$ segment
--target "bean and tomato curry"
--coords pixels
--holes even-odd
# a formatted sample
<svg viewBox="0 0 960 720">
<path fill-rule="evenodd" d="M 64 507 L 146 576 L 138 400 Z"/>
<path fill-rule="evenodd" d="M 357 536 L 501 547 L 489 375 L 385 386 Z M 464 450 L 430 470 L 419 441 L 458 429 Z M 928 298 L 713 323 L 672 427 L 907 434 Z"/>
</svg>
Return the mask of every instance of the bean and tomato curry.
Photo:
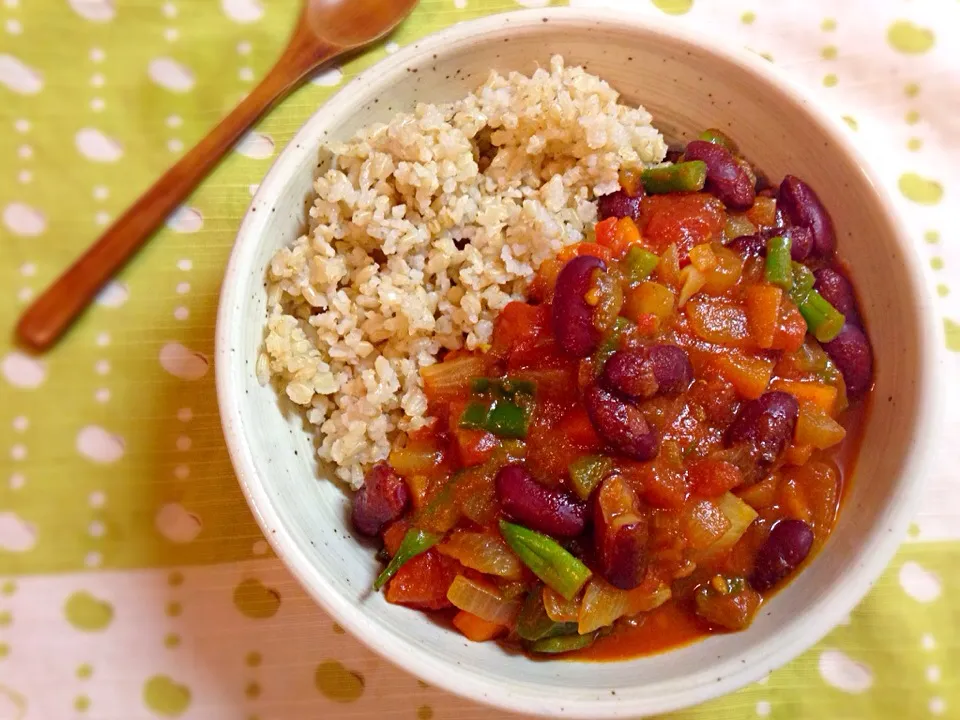
<svg viewBox="0 0 960 720">
<path fill-rule="evenodd" d="M 835 256 L 835 234 L 830 216 L 812 188 L 793 175 L 771 188 L 723 133 L 709 129 L 660 167 L 621 175 L 621 190 L 598 199 L 599 219 L 591 236 L 542 264 L 529 288 L 528 302 L 512 302 L 500 311 L 489 348 L 476 352 L 456 351 L 421 372 L 435 422 L 370 470 L 352 505 L 356 531 L 382 539 L 385 568 L 375 583 L 389 602 L 442 614 L 471 641 L 502 640 L 535 655 L 574 653 L 578 658 L 613 659 L 655 652 L 711 633 L 744 630 L 770 596 L 828 538 L 856 452 L 858 425 L 872 385 L 872 354 L 850 283 Z"/>
</svg>

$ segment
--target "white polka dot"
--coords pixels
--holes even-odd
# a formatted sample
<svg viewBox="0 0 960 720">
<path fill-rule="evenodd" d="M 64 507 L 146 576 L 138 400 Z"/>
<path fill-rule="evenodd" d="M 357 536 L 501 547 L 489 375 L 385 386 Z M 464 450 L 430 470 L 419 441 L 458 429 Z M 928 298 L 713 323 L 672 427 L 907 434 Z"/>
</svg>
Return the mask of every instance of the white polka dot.
<svg viewBox="0 0 960 720">
<path fill-rule="evenodd" d="M 148 66 L 148 74 L 152 81 L 161 87 L 176 93 L 186 93 L 194 87 L 195 79 L 193 72 L 183 64 L 169 57 L 161 57 L 151 60 Z"/>
<path fill-rule="evenodd" d="M 182 306 L 178 306 L 173 313 L 174 318 L 179 321 L 183 321 L 189 318 L 189 308 Z"/>
<path fill-rule="evenodd" d="M 31 126 L 29 121 L 25 119 L 19 119 L 15 121 L 14 126 L 15 130 L 20 133 L 25 133 L 29 131 Z"/>
<path fill-rule="evenodd" d="M 316 74 L 311 78 L 311 82 L 316 85 L 330 87 L 336 86 L 342 82 L 343 78 L 342 70 L 337 66 L 333 66 Z"/>
<path fill-rule="evenodd" d="M 35 264 L 31 262 L 32 263 L 24 263 L 20 268 L 20 274 L 26 277 L 31 277 L 35 275 L 37 269 Z"/>
<path fill-rule="evenodd" d="M 186 282 L 182 282 L 177 284 L 176 289 L 177 294 L 186 294 L 190 292 L 190 284 Z"/>
<path fill-rule="evenodd" d="M 183 407 L 177 410 L 177 419 L 181 422 L 187 423 L 191 421 L 193 417 L 193 412 L 191 408 L 187 407 Z"/>
<path fill-rule="evenodd" d="M 274 141 L 270 136 L 260 133 L 251 131 L 246 134 L 236 146 L 235 151 L 241 155 L 253 159 L 266 159 L 273 156 L 275 149 L 275 145 Z"/>
<path fill-rule="evenodd" d="M 26 459 L 28 453 L 27 448 L 25 445 L 19 443 L 12 446 L 10 450 L 10 456 L 13 460 L 17 461 L 21 461 Z"/>
<path fill-rule="evenodd" d="M 122 437 L 108 431 L 102 427 L 94 425 L 88 425 L 78 432 L 75 443 L 77 451 L 84 457 L 98 464 L 110 464 L 118 461 L 123 457 L 125 450 L 125 442 Z"/>
<path fill-rule="evenodd" d="M 180 127 L 184 123 L 181 117 L 177 115 L 172 115 L 167 117 L 165 122 L 168 127 L 172 128 L 176 128 Z"/>
<path fill-rule="evenodd" d="M 34 293 L 33 289 L 29 287 L 23 287 L 18 291 L 17 298 L 20 302 L 24 303 L 29 301 L 33 297 Z"/>
<path fill-rule="evenodd" d="M 91 161 L 107 163 L 117 162 L 123 155 L 123 150 L 119 142 L 97 129 L 88 127 L 78 131 L 75 136 L 75 145 L 78 152 Z"/>
<path fill-rule="evenodd" d="M 184 258 L 177 261 L 177 265 L 178 269 L 182 271 L 188 271 L 192 269 L 192 260 Z"/>
<path fill-rule="evenodd" d="M 105 76 L 101 73 L 96 73 L 90 77 L 90 82 L 91 86 L 96 87 L 103 87 L 106 82 Z"/>
<path fill-rule="evenodd" d="M 98 47 L 95 47 L 90 50 L 89 56 L 92 62 L 96 63 L 100 63 L 105 59 L 106 55 L 103 49 Z"/>
<path fill-rule="evenodd" d="M 33 173 L 29 170 L 23 169 L 18 174 L 18 181 L 22 184 L 27 184 L 31 182 L 33 178 Z"/>
<path fill-rule="evenodd" d="M 176 138 L 171 138 L 167 143 L 167 147 L 170 152 L 178 153 L 182 151 L 184 147 L 183 143 L 180 139 Z"/>
<path fill-rule="evenodd" d="M 941 671 L 938 665 L 931 665 L 926 668 L 925 676 L 928 682 L 933 683 L 939 683 L 941 679 Z"/>
<path fill-rule="evenodd" d="M 19 0 L 4 0 L 4 3 L 6 7 L 11 8 L 15 8 L 19 6 Z"/>
<path fill-rule="evenodd" d="M 91 493 L 88 497 L 88 505 L 92 508 L 98 509 L 104 507 L 106 503 L 106 494 L 102 491 L 97 490 Z"/>
<path fill-rule="evenodd" d="M 164 29 L 164 37 L 166 41 L 171 42 L 176 42 L 179 38 L 179 30 L 173 27 Z"/>
<path fill-rule="evenodd" d="M 19 158 L 24 159 L 28 159 L 32 158 L 33 154 L 33 149 L 30 145 L 24 144 L 19 147 L 17 152 Z"/>
<path fill-rule="evenodd" d="M 915 562 L 907 561 L 901 568 L 898 576 L 901 587 L 911 597 L 921 603 L 931 603 L 941 595 L 941 584 L 938 577 Z"/>
<path fill-rule="evenodd" d="M 43 87 L 43 75 L 38 71 L 27 65 L 17 58 L 8 54 L 0 54 L 0 84 L 19 94 L 33 95 L 41 91 Z"/>
<path fill-rule="evenodd" d="M 96 362 L 94 366 L 95 372 L 99 375 L 104 376 L 109 374 L 111 370 L 111 365 L 109 361 L 104 359 L 101 359 Z"/>
<path fill-rule="evenodd" d="M 126 303 L 130 295 L 128 286 L 124 283 L 115 280 L 108 283 L 99 293 L 96 299 L 97 304 L 107 307 L 116 308 L 121 306 Z"/>
<path fill-rule="evenodd" d="M 180 480 L 185 480 L 189 477 L 190 473 L 190 466 L 183 464 L 175 466 L 173 473 L 175 477 Z"/>
<path fill-rule="evenodd" d="M 765 700 L 761 700 L 756 703 L 756 708 L 755 708 L 757 716 L 762 717 L 766 717 L 770 715 L 771 710 L 771 706 L 770 702 Z"/>
<path fill-rule="evenodd" d="M 933 650 L 936 646 L 936 642 L 934 637 L 928 633 L 924 633 L 921 638 L 921 645 L 923 649 L 929 651 Z"/>
<path fill-rule="evenodd" d="M 862 662 L 857 662 L 841 651 L 835 650 L 826 650 L 820 654 L 818 665 L 820 675 L 826 683 L 840 690 L 853 694 L 857 694 L 867 691 L 873 684 L 874 679 L 871 669 Z"/>
<path fill-rule="evenodd" d="M 946 703 L 941 697 L 934 697 L 930 699 L 928 706 L 930 713 L 936 715 L 942 715 L 946 708 Z"/>
<path fill-rule="evenodd" d="M 0 512 L 0 551 L 15 552 L 27 552 L 35 546 L 38 534 L 36 527 L 13 512 Z"/>
<path fill-rule="evenodd" d="M 92 537 L 101 537 L 106 534 L 106 529 L 102 522 L 98 521 L 92 521 L 88 527 L 88 534 Z"/>
<path fill-rule="evenodd" d="M 175 4 L 171 2 L 165 2 L 162 7 L 161 10 L 164 16 L 168 18 L 172 18 L 177 16 L 178 10 Z"/>
<path fill-rule="evenodd" d="M 157 511 L 154 521 L 155 526 L 162 536 L 175 543 L 181 544 L 193 541 L 199 534 L 202 529 L 202 519 L 196 514 L 188 511 L 178 503 L 169 503 L 164 505 Z"/>
<path fill-rule="evenodd" d="M 94 215 L 94 220 L 97 225 L 104 226 L 108 224 L 111 220 L 111 216 L 108 212 L 104 211 L 99 211 Z"/>
<path fill-rule="evenodd" d="M 23 29 L 21 24 L 19 20 L 13 19 L 8 19 L 5 24 L 6 31 L 12 35 L 17 35 L 21 34 Z"/>
<path fill-rule="evenodd" d="M 248 41 L 243 40 L 239 42 L 236 49 L 237 53 L 241 55 L 249 55 L 252 50 L 252 44 Z"/>
<path fill-rule="evenodd" d="M 19 473 L 15 473 L 10 476 L 8 481 L 8 485 L 11 490 L 19 490 L 24 486 L 26 482 L 26 478 L 23 474 Z"/>
<path fill-rule="evenodd" d="M 244 24 L 256 22 L 262 18 L 264 14 L 263 0 L 220 0 L 221 8 L 228 17 L 235 22 Z"/>
<path fill-rule="evenodd" d="M 254 555 L 263 555 L 267 553 L 269 548 L 268 543 L 264 540 L 258 540 L 253 544 L 252 551 Z"/>
<path fill-rule="evenodd" d="M 387 53 L 392 54 L 399 50 L 399 46 L 395 41 L 386 42 L 385 49 Z"/>
<path fill-rule="evenodd" d="M 90 101 L 90 106 L 93 111 L 98 112 L 102 111 L 105 107 L 105 102 L 102 98 L 96 97 Z"/>
<path fill-rule="evenodd" d="M 185 435 L 179 436 L 176 441 L 176 450 L 183 452 L 188 451 L 192 445 L 192 441 L 190 437 Z"/>
<path fill-rule="evenodd" d="M 165 225 L 176 233 L 194 233 L 199 231 L 203 226 L 203 215 L 198 209 L 185 206 L 181 206 L 168 217 Z"/>
<path fill-rule="evenodd" d="M 110 400 L 111 394 L 110 390 L 106 388 L 101 388 L 96 390 L 94 395 L 95 399 L 98 403 L 105 404 Z"/>
<path fill-rule="evenodd" d="M 107 22 L 113 19 L 115 15 L 115 0 L 68 0 L 72 9 L 84 18 L 93 22 Z"/>
<path fill-rule="evenodd" d="M 18 351 L 13 351 L 4 356 L 0 364 L 0 371 L 9 384 L 20 389 L 32 389 L 38 387 L 46 380 L 47 370 L 45 363 L 39 359 Z"/>
<path fill-rule="evenodd" d="M 104 200 L 109 197 L 110 192 L 108 188 L 102 185 L 98 185 L 93 188 L 93 195 L 94 199 L 99 200 Z"/>
<path fill-rule="evenodd" d="M 12 421 L 12 426 L 15 431 L 19 432 L 23 432 L 27 430 L 29 426 L 29 419 L 25 416 L 15 416 Z"/>
<path fill-rule="evenodd" d="M 95 340 L 96 345 L 100 347 L 104 347 L 109 345 L 111 340 L 111 336 L 107 332 L 103 332 L 98 334 Z"/>
<path fill-rule="evenodd" d="M 238 77 L 241 81 L 248 82 L 252 81 L 254 78 L 254 73 L 251 67 L 241 67 L 238 71 Z"/>
<path fill-rule="evenodd" d="M 161 348 L 159 355 L 159 362 L 166 372 L 181 379 L 191 381 L 197 380 L 204 376 L 209 370 L 210 362 L 206 355 L 192 350 L 178 343 L 168 343 Z"/>
<path fill-rule="evenodd" d="M 102 553 L 95 551 L 91 551 L 86 554 L 84 560 L 85 567 L 92 568 L 99 567 L 102 563 Z"/>
<path fill-rule="evenodd" d="M 454 0 L 454 7 L 457 9 L 465 9 L 467 6 L 467 0 Z"/>
<path fill-rule="evenodd" d="M 7 205 L 3 210 L 2 217 L 4 225 L 17 235 L 27 237 L 36 237 L 46 230 L 46 218 L 39 210 L 24 203 L 15 202 Z"/>
</svg>

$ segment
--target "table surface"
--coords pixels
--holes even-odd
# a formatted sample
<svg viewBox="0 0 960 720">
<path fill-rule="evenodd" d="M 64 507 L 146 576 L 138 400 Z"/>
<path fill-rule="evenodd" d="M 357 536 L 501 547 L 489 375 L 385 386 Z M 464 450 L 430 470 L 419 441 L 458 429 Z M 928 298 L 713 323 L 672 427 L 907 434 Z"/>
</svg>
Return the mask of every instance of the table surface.
<svg viewBox="0 0 960 720">
<path fill-rule="evenodd" d="M 20 353 L 9 340 L 16 316 L 143 188 L 234 105 L 276 58 L 293 23 L 297 3 L 278 0 L 0 0 L 0 435 L 0 720 L 86 718 L 126 720 L 173 717 L 209 720 L 331 718 L 485 718 L 490 711 L 426 686 L 358 644 L 310 601 L 266 545 L 237 487 L 221 436 L 210 364 L 218 287 L 239 219 L 270 162 L 304 120 L 351 76 L 419 36 L 455 22 L 492 12 L 549 5 L 550 0 L 426 0 L 393 38 L 343 66 L 322 71 L 251 132 L 113 283 L 56 351 L 38 359 Z M 897 202 L 926 267 L 945 331 L 944 354 L 954 387 L 960 370 L 960 238 L 947 209 L 957 207 L 960 175 L 960 3 L 950 0 L 602 0 L 571 0 L 578 6 L 608 5 L 659 16 L 751 48 L 810 88 L 865 150 Z M 671 718 L 773 718 L 960 717 L 960 492 L 955 444 L 945 450 L 903 547 L 876 587 L 848 619 L 806 654 L 751 687 Z M 960 413 L 952 409 L 943 437 L 960 435 Z"/>
</svg>

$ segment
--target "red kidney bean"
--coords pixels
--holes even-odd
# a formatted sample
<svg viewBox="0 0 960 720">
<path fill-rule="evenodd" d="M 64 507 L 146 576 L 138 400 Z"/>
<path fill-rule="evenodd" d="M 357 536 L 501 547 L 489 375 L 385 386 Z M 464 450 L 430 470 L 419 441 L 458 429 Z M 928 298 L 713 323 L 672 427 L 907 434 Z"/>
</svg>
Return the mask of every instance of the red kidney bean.
<svg viewBox="0 0 960 720">
<path fill-rule="evenodd" d="M 595 553 L 601 575 L 614 586 L 626 590 L 639 586 L 645 578 L 648 565 L 649 515 L 641 510 L 636 495 L 621 476 L 612 476 L 603 482 L 597 492 L 593 509 Z"/>
<path fill-rule="evenodd" d="M 744 443 L 754 446 L 761 464 L 771 465 L 792 438 L 799 412 L 799 403 L 793 395 L 780 391 L 770 391 L 743 405 L 727 433 L 727 445 L 732 446 Z"/>
<path fill-rule="evenodd" d="M 872 351 L 869 340 L 863 330 L 851 322 L 847 322 L 836 337 L 831 341 L 823 344 L 824 349 L 837 366 L 844 378 L 848 395 L 853 398 L 862 394 L 872 385 L 873 369 Z"/>
<path fill-rule="evenodd" d="M 814 272 L 815 280 L 814 288 L 835 308 L 844 315 L 847 321 L 859 326 L 861 323 L 857 309 L 854 291 L 852 286 L 845 276 L 833 268 L 822 268 Z"/>
<path fill-rule="evenodd" d="M 656 456 L 659 450 L 659 439 L 655 431 L 650 427 L 641 411 L 633 404 L 625 401 L 598 385 L 591 385 L 584 394 L 584 401 L 587 412 L 596 431 L 611 447 L 621 454 L 640 461 L 649 460 Z"/>
<path fill-rule="evenodd" d="M 686 351 L 674 345 L 658 344 L 634 350 L 617 351 L 607 360 L 600 380 L 607 389 L 632 399 L 644 399 L 659 394 L 672 394 L 681 392 L 689 386 L 693 378 L 693 370 Z"/>
<path fill-rule="evenodd" d="M 352 522 L 357 531 L 364 535 L 377 536 L 385 525 L 396 520 L 403 514 L 410 500 L 409 491 L 406 484 L 386 462 L 379 462 L 369 469 L 366 474 L 364 484 L 354 495 L 352 510 Z"/>
<path fill-rule="evenodd" d="M 696 139 L 688 144 L 684 153 L 685 161 L 700 160 L 707 164 L 707 178 L 705 188 L 732 209 L 739 210 L 747 210 L 753 205 L 755 198 L 754 181 L 726 148 L 718 144 Z"/>
<path fill-rule="evenodd" d="M 791 258 L 796 261 L 801 262 L 809 256 L 813 245 L 813 235 L 809 228 L 800 226 L 767 228 L 756 234 L 737 237 L 731 242 L 730 247 L 743 256 L 750 255 L 761 256 L 766 254 L 766 241 L 773 237 L 782 236 L 790 239 L 791 245 Z"/>
<path fill-rule="evenodd" d="M 809 227 L 813 234 L 813 255 L 823 257 L 830 257 L 836 249 L 836 239 L 832 219 L 813 189 L 803 181 L 793 175 L 786 175 L 781 183 L 778 198 L 778 209 L 782 210 L 793 225 Z"/>
<path fill-rule="evenodd" d="M 552 310 L 552 322 L 555 338 L 560 347 L 565 353 L 574 357 L 585 357 L 594 351 L 600 340 L 601 335 L 593 323 L 594 308 L 586 301 L 585 296 L 590 289 L 594 270 L 605 271 L 605 265 L 601 259 L 583 254 L 567 262 L 559 274 L 556 282 Z"/>
<path fill-rule="evenodd" d="M 603 220 L 612 217 L 618 218 L 629 217 L 635 221 L 640 220 L 641 208 L 641 203 L 644 196 L 644 192 L 641 185 L 634 196 L 623 190 L 599 197 L 597 201 L 599 218 Z"/>
<path fill-rule="evenodd" d="M 756 590 L 763 591 L 769 590 L 795 570 L 804 560 L 810 552 L 814 538 L 813 530 L 805 522 L 795 519 L 784 519 L 774 525 L 767 539 L 760 548 L 755 559 L 754 568 L 749 580 L 751 584 Z"/>
<path fill-rule="evenodd" d="M 500 470 L 496 478 L 497 497 L 504 511 L 509 517 L 534 530 L 556 537 L 576 537 L 584 531 L 588 507 L 563 491 L 549 489 L 539 484 L 523 466 L 515 464 L 507 466 Z"/>
</svg>

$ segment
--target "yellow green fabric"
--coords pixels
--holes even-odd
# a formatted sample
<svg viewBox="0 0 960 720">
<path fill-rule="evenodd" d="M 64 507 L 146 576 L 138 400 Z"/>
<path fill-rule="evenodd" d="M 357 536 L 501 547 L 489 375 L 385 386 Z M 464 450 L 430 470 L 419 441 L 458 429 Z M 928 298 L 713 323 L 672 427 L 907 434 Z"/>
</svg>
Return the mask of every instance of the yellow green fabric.
<svg viewBox="0 0 960 720">
<path fill-rule="evenodd" d="M 358 645 L 311 603 L 270 552 L 237 487 L 221 435 L 211 368 L 216 301 L 227 255 L 253 189 L 299 125 L 351 77 L 417 37 L 462 20 L 494 12 L 564 3 L 547 0 L 425 0 L 394 36 L 341 67 L 326 68 L 268 116 L 225 160 L 112 284 L 54 352 L 37 359 L 17 349 L 11 339 L 16 317 L 140 192 L 240 99 L 279 55 L 298 13 L 298 3 L 278 0 L 0 0 L 0 297 L 0 555 L 0 718 L 127 718 L 486 717 L 490 711 L 424 686 Z M 896 200 L 925 260 L 944 327 L 946 362 L 953 377 L 960 377 L 960 244 L 948 208 L 956 208 L 960 143 L 952 132 L 960 77 L 960 4 L 917 1 L 765 3 L 748 0 L 570 0 L 578 6 L 612 6 L 656 16 L 751 48 L 811 88 L 870 156 Z M 953 458 L 944 456 L 909 538 L 879 584 L 848 620 L 805 655 L 754 686 L 671 718 L 960 717 L 960 490 Z M 960 413 L 951 412 L 944 436 L 957 437 Z"/>
</svg>

